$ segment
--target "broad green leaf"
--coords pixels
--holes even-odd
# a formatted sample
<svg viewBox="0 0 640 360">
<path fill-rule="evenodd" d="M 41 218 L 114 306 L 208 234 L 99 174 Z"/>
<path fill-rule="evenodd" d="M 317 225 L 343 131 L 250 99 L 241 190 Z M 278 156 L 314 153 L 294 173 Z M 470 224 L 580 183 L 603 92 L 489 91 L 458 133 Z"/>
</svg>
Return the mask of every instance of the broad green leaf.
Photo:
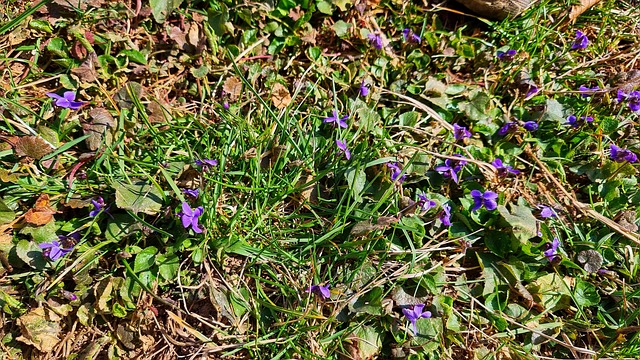
<svg viewBox="0 0 640 360">
<path fill-rule="evenodd" d="M 517 205 L 511 205 L 511 212 L 508 211 L 505 206 L 498 206 L 498 210 L 500 214 L 506 222 L 511 228 L 514 236 L 522 243 L 526 242 L 537 235 L 537 220 L 532 214 L 531 209 L 521 202 Z"/>
<path fill-rule="evenodd" d="M 159 23 L 163 23 L 166 19 L 170 15 L 172 11 L 179 7 L 183 0 L 150 0 L 149 4 L 150 4 L 153 17 Z"/>
<path fill-rule="evenodd" d="M 324 14 L 328 15 L 332 15 L 334 10 L 334 8 L 332 4 L 330 2 L 326 1 L 322 0 L 324 1 L 319 1 L 316 6 L 317 6 L 318 11 Z"/>
<path fill-rule="evenodd" d="M 138 182 L 133 184 L 128 184 L 118 183 L 114 186 L 116 193 L 116 206 L 122 209 L 129 210 L 135 213 L 141 213 L 154 214 L 160 211 L 163 202 L 162 198 L 162 194 L 155 186 L 142 182 Z"/>
<path fill-rule="evenodd" d="M 599 304 L 601 299 L 597 289 L 594 285 L 588 282 L 579 279 L 576 285 L 574 293 L 574 298 L 578 306 L 593 306 Z"/>
<path fill-rule="evenodd" d="M 570 292 L 567 285 L 572 280 L 569 278 L 565 279 L 556 273 L 549 273 L 538 278 L 526 287 L 533 296 L 536 301 L 549 311 L 552 311 L 569 308 L 570 304 Z"/>
<path fill-rule="evenodd" d="M 146 65 L 147 64 L 147 60 L 144 54 L 143 54 L 139 51 L 131 49 L 125 49 L 120 51 L 120 55 L 123 55 L 127 57 L 132 62 L 137 63 L 142 65 Z"/>
<path fill-rule="evenodd" d="M 343 20 L 338 20 L 332 27 L 332 28 L 338 37 L 342 38 L 346 36 L 347 35 L 349 30 L 353 25 L 349 23 L 344 22 Z"/>
<path fill-rule="evenodd" d="M 60 38 L 53 38 L 55 39 L 51 39 L 47 45 L 47 50 L 52 53 L 58 57 L 63 58 L 67 58 L 68 56 L 67 51 L 68 53 L 68 48 L 64 40 Z"/>
<path fill-rule="evenodd" d="M 39 270 L 43 270 L 47 265 L 47 260 L 44 258 L 42 250 L 35 242 L 24 240 L 20 240 L 16 246 L 16 255 L 23 261 L 28 265 L 33 268 Z"/>
<path fill-rule="evenodd" d="M 150 268 L 155 264 L 156 256 L 158 250 L 155 246 L 151 246 L 146 248 L 136 255 L 134 266 L 134 272 L 137 273 L 141 272 Z"/>
<path fill-rule="evenodd" d="M 136 231 L 141 230 L 141 224 L 128 214 L 115 214 L 113 219 L 108 224 L 105 232 L 105 236 L 108 241 L 118 242 L 123 239 L 131 235 Z"/>
<path fill-rule="evenodd" d="M 382 303 L 383 289 L 380 287 L 376 287 L 359 297 L 351 301 L 348 306 L 350 311 L 357 313 L 366 313 L 372 315 L 382 315 Z"/>
<path fill-rule="evenodd" d="M 51 25 L 49 21 L 43 20 L 31 20 L 29 23 L 29 27 L 32 29 L 44 32 L 50 34 L 54 33 Z"/>
<path fill-rule="evenodd" d="M 217 36 L 223 36 L 229 29 L 229 23 L 228 25 L 229 17 L 229 11 L 227 7 L 224 3 L 218 2 L 217 9 L 212 8 L 208 10 L 208 20 L 209 24 L 214 31 Z"/>
<path fill-rule="evenodd" d="M 363 168 L 357 169 L 359 168 L 351 167 L 345 172 L 345 176 L 350 190 L 353 198 L 356 202 L 362 202 L 363 198 L 362 196 L 366 183 L 366 174 Z"/>
<path fill-rule="evenodd" d="M 15 212 L 12 210 L 6 205 L 2 199 L 0 199 L 0 224 L 5 224 L 9 223 L 15 219 Z"/>
<path fill-rule="evenodd" d="M 179 263 L 179 257 L 175 254 L 162 254 L 157 256 L 156 260 L 156 264 L 158 264 L 159 269 L 159 273 L 162 278 L 169 281 L 174 280 L 178 273 Z"/>
<path fill-rule="evenodd" d="M 547 99 L 544 113 L 543 113 L 540 121 L 550 121 L 562 123 L 566 123 L 566 119 L 564 116 L 564 110 L 562 105 L 557 100 L 553 99 Z"/>
<path fill-rule="evenodd" d="M 203 64 L 203 65 L 197 68 L 191 68 L 190 71 L 193 76 L 198 79 L 201 79 L 207 76 L 211 70 L 209 66 L 205 64 Z"/>
<path fill-rule="evenodd" d="M 354 331 L 352 339 L 357 345 L 355 347 L 359 359 L 372 359 L 378 354 L 382 346 L 382 336 L 374 327 L 357 325 Z"/>
</svg>

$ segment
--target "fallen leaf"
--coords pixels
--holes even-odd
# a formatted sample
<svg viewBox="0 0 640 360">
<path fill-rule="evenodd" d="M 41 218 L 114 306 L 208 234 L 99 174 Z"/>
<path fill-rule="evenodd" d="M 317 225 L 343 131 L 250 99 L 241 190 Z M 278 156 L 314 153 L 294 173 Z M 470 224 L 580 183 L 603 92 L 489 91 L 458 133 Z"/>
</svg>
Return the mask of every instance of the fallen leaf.
<svg viewBox="0 0 640 360">
<path fill-rule="evenodd" d="M 233 76 L 226 79 L 223 85 L 223 89 L 225 93 L 229 95 L 229 99 L 232 101 L 236 101 L 239 97 L 242 91 L 242 81 L 236 77 Z"/>
<path fill-rule="evenodd" d="M 20 327 L 21 335 L 16 339 L 26 344 L 34 346 L 38 350 L 42 352 L 49 352 L 55 349 L 60 341 L 59 336 L 61 329 L 59 322 L 60 318 L 53 312 L 44 308 L 39 307 L 18 318 L 17 323 Z"/>
<path fill-rule="evenodd" d="M 279 83 L 275 83 L 272 88 L 271 99 L 273 103 L 276 108 L 281 109 L 286 108 L 290 104 L 292 99 L 290 94 L 287 88 L 283 85 Z"/>
<path fill-rule="evenodd" d="M 4 169 L 0 169 L 0 181 L 2 182 L 13 183 L 17 182 L 19 178 L 22 174 L 11 173 L 9 170 Z"/>
<path fill-rule="evenodd" d="M 193 189 L 194 188 L 199 188 L 202 182 L 201 172 L 196 169 L 190 165 L 185 165 L 182 170 L 175 182 L 180 187 Z"/>
<path fill-rule="evenodd" d="M 117 124 L 110 113 L 104 108 L 93 108 L 89 114 L 92 119 L 91 123 L 83 125 L 83 131 L 85 135 L 89 133 L 89 136 L 85 141 L 88 148 L 92 151 L 96 151 L 103 143 L 108 146 L 112 143 L 113 137 L 113 131 Z"/>
<path fill-rule="evenodd" d="M 177 26 L 172 26 L 169 31 L 169 38 L 175 41 L 178 47 L 178 48 L 183 49 L 187 42 L 185 32 Z"/>
<path fill-rule="evenodd" d="M 39 198 L 36 201 L 34 208 L 28 210 L 24 215 L 25 221 L 31 224 L 40 226 L 48 223 L 53 220 L 53 216 L 57 211 L 49 206 L 50 200 L 48 194 L 41 194 Z"/>
<path fill-rule="evenodd" d="M 137 99 L 141 99 L 144 95 L 144 90 L 141 84 L 134 82 L 128 82 L 118 91 L 114 97 L 120 108 L 131 109 L 134 105 L 133 100 L 129 92 L 134 95 Z"/>
<path fill-rule="evenodd" d="M 79 82 L 88 83 L 96 81 L 98 76 L 96 69 L 99 65 L 97 58 L 96 52 L 90 52 L 87 56 L 81 65 L 75 68 L 71 69 L 71 74 L 76 76 L 81 81 Z"/>
<path fill-rule="evenodd" d="M 21 156 L 27 156 L 37 160 L 52 152 L 55 149 L 49 145 L 45 140 L 38 136 L 24 136 L 19 138 L 16 142 L 15 147 L 15 151 L 16 155 Z"/>
<path fill-rule="evenodd" d="M 588 250 L 584 250 L 579 253 L 577 258 L 578 262 L 582 264 L 585 270 L 590 273 L 594 273 L 598 271 L 602 266 L 603 262 L 603 258 L 601 254 L 594 250 L 590 249 Z"/>
</svg>

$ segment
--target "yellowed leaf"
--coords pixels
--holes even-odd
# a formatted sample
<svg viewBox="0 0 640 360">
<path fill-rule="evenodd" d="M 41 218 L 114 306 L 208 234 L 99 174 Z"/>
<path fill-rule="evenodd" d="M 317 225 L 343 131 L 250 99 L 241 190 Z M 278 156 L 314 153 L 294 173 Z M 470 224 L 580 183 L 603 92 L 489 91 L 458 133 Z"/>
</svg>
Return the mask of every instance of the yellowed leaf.
<svg viewBox="0 0 640 360">
<path fill-rule="evenodd" d="M 61 331 L 61 326 L 56 320 L 60 319 L 56 314 L 49 310 L 39 307 L 23 315 L 17 319 L 17 323 L 20 327 L 21 335 L 17 340 L 29 345 L 33 346 L 38 350 L 42 352 L 49 352 L 55 349 L 60 340 L 58 337 Z"/>
<path fill-rule="evenodd" d="M 15 151 L 16 155 L 21 156 L 27 156 L 32 158 L 38 160 L 50 153 L 54 150 L 45 140 L 38 136 L 24 136 L 19 138 L 16 142 L 15 147 Z"/>
</svg>

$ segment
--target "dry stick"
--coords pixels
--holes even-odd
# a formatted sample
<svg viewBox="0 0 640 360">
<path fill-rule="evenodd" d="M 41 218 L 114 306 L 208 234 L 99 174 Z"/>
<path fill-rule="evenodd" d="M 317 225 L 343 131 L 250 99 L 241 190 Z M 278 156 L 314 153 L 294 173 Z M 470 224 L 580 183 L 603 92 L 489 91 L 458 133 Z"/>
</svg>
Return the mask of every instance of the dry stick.
<svg viewBox="0 0 640 360">
<path fill-rule="evenodd" d="M 625 237 L 640 245 L 640 237 L 622 228 L 619 224 L 595 211 L 588 205 L 578 201 L 573 195 L 569 193 L 550 171 L 543 162 L 538 159 L 531 149 L 530 145 L 527 145 L 524 150 L 527 155 L 534 160 L 542 171 L 545 177 L 550 180 L 565 197 L 579 210 L 585 215 L 601 222 Z"/>
</svg>

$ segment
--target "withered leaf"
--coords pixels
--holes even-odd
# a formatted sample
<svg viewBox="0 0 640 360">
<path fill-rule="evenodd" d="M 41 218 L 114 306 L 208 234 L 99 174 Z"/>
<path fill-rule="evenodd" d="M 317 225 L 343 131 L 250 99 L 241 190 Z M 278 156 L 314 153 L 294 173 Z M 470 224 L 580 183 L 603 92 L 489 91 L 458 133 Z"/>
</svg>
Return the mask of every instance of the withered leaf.
<svg viewBox="0 0 640 360">
<path fill-rule="evenodd" d="M 20 327 L 21 335 L 17 340 L 29 345 L 33 346 L 40 351 L 45 352 L 49 352 L 55 349 L 60 340 L 58 336 L 61 331 L 61 327 L 59 323 L 60 319 L 53 311 L 40 307 L 23 315 L 17 319 L 17 323 Z"/>
<path fill-rule="evenodd" d="M 57 211 L 49 206 L 50 200 L 49 196 L 46 194 L 41 194 L 37 200 L 34 208 L 30 209 L 25 213 L 24 218 L 27 223 L 39 226 L 44 225 L 48 223 L 53 220 L 53 216 Z"/>
<path fill-rule="evenodd" d="M 292 99 L 290 94 L 287 88 L 283 85 L 279 83 L 275 83 L 272 88 L 271 99 L 273 103 L 276 108 L 281 109 L 286 108 L 290 104 Z"/>
<path fill-rule="evenodd" d="M 226 79 L 223 85 L 223 90 L 228 94 L 231 101 L 236 101 L 239 97 L 242 91 L 242 81 L 238 78 L 233 76 Z"/>
<path fill-rule="evenodd" d="M 93 108 L 89 114 L 92 119 L 92 123 L 83 125 L 83 132 L 90 135 L 85 141 L 87 146 L 91 151 L 95 151 L 99 148 L 103 141 L 107 145 L 111 144 L 113 137 L 113 130 L 116 126 L 116 122 L 106 108 Z"/>
<path fill-rule="evenodd" d="M 134 105 L 133 101 L 129 92 L 135 96 L 136 98 L 141 99 L 144 95 L 144 90 L 141 84 L 134 82 L 128 82 L 118 91 L 114 97 L 120 108 L 131 109 Z"/>
<path fill-rule="evenodd" d="M 579 253 L 577 259 L 579 263 L 583 264 L 585 270 L 590 273 L 594 273 L 598 271 L 602 266 L 603 262 L 603 258 L 601 254 L 594 250 L 590 249 L 588 250 L 584 250 Z"/>
<path fill-rule="evenodd" d="M 19 138 L 16 142 L 15 147 L 15 151 L 16 155 L 21 156 L 27 156 L 38 160 L 50 153 L 54 150 L 45 140 L 38 136 L 24 136 Z"/>
<path fill-rule="evenodd" d="M 199 188 L 201 184 L 202 180 L 201 176 L 201 172 L 196 169 L 190 165 L 185 165 L 182 170 L 175 183 L 180 187 L 193 189 L 194 188 Z"/>
<path fill-rule="evenodd" d="M 166 120 L 163 108 L 160 104 L 154 101 L 152 101 L 147 105 L 147 109 L 149 113 L 148 117 L 150 122 L 155 123 L 165 122 Z"/>
<path fill-rule="evenodd" d="M 95 69 L 98 67 L 98 63 L 97 56 L 95 52 L 91 52 L 79 67 L 71 69 L 71 74 L 77 76 L 80 82 L 85 82 L 87 83 L 96 81 L 98 75 Z"/>
<path fill-rule="evenodd" d="M 13 183 L 17 182 L 20 176 L 24 176 L 21 174 L 12 173 L 8 170 L 4 169 L 0 169 L 0 181 L 2 182 Z"/>
<path fill-rule="evenodd" d="M 289 16 L 293 21 L 297 21 L 303 14 L 304 16 L 304 11 L 302 10 L 300 5 L 298 5 L 295 7 L 290 9 Z"/>
</svg>

